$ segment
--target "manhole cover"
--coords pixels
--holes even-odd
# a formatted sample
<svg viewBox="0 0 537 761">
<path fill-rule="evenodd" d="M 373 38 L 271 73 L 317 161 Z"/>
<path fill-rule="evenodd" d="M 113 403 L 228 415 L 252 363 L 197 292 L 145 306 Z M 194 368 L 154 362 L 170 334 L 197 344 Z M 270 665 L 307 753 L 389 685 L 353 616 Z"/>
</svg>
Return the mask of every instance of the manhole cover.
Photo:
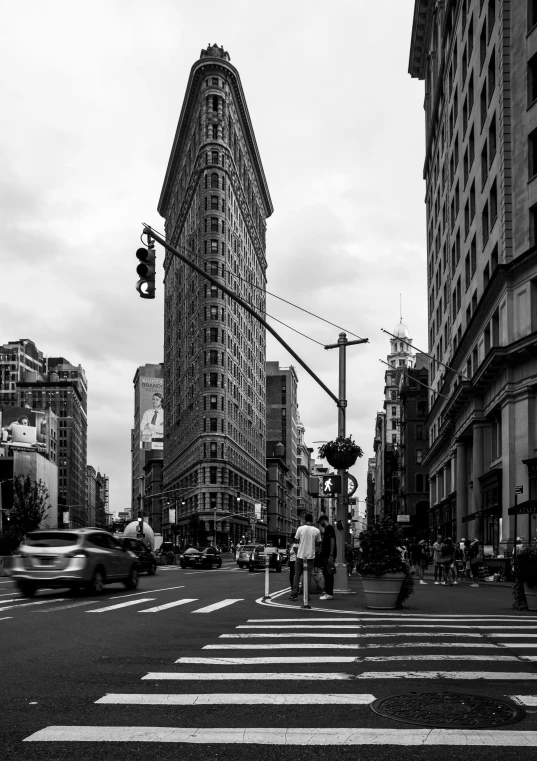
<svg viewBox="0 0 537 761">
<path fill-rule="evenodd" d="M 526 714 L 524 709 L 508 699 L 466 694 L 442 692 L 444 693 L 408 693 L 377 699 L 370 706 L 373 711 L 382 716 L 403 722 L 439 728 L 483 728 L 500 726 L 516 722 L 524 718 Z"/>
</svg>

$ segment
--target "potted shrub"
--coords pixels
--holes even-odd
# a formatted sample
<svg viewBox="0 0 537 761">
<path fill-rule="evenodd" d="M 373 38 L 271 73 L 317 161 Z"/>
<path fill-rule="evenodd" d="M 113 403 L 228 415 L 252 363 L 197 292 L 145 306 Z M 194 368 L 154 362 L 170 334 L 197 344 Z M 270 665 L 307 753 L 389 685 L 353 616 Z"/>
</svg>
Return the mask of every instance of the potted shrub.
<svg viewBox="0 0 537 761">
<path fill-rule="evenodd" d="M 520 610 L 537 610 L 537 546 L 534 544 L 518 553 L 515 561 L 513 570 L 514 582 L 513 592 L 515 600 L 514 607 Z"/>
<path fill-rule="evenodd" d="M 341 436 L 336 439 L 325 443 L 319 448 L 319 455 L 322 459 L 326 459 L 331 466 L 336 469 L 347 469 L 354 465 L 358 457 L 362 457 L 363 453 L 362 449 L 353 441 L 352 436 L 346 437 Z"/>
<path fill-rule="evenodd" d="M 413 591 L 414 582 L 408 568 L 404 562 L 399 548 L 403 545 L 404 539 L 401 529 L 388 516 L 376 517 L 375 522 L 359 535 L 361 556 L 357 564 L 357 572 L 361 575 L 366 601 L 366 607 L 373 609 L 392 609 L 400 607 Z"/>
</svg>

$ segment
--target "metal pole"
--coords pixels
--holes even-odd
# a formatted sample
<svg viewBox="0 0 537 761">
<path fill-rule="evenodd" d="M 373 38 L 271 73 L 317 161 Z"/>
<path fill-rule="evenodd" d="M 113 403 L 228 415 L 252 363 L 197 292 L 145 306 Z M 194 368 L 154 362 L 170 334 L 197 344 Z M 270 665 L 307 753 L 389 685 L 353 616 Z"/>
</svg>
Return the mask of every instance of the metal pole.
<svg viewBox="0 0 537 761">
<path fill-rule="evenodd" d="M 341 482 L 341 492 L 338 498 L 337 519 L 343 527 L 343 531 L 336 530 L 336 545 L 337 551 L 336 566 L 339 572 L 337 576 L 337 592 L 348 593 L 348 579 L 345 558 L 345 546 L 347 539 L 348 526 L 347 521 L 347 473 L 345 469 L 338 469 Z M 338 437 L 346 437 L 346 409 L 347 405 L 346 394 L 346 349 L 347 339 L 346 334 L 341 332 L 338 340 L 339 350 L 339 390 L 338 413 Z"/>
<path fill-rule="evenodd" d="M 517 532 L 518 528 L 517 523 L 518 514 L 517 507 L 517 499 L 518 495 L 515 489 L 515 503 L 514 526 L 514 542 L 513 557 L 516 562 L 517 555 Z"/>
<path fill-rule="evenodd" d="M 308 598 L 309 598 L 309 588 L 308 576 L 309 564 L 310 560 L 304 558 L 303 563 L 303 608 L 307 609 L 311 609 Z"/>
<path fill-rule="evenodd" d="M 269 554 L 265 553 L 265 592 L 264 596 L 263 601 L 270 599 L 269 586 L 269 562 L 270 558 Z"/>
</svg>

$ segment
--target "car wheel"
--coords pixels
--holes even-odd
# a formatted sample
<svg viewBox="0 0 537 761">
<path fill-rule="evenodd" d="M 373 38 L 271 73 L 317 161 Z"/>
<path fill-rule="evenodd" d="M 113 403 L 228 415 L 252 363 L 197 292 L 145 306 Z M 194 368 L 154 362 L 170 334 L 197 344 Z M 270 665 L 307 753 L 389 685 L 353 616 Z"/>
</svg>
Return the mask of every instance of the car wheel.
<svg viewBox="0 0 537 761">
<path fill-rule="evenodd" d="M 25 597 L 33 597 L 35 594 L 37 589 L 37 585 L 32 581 L 21 580 L 16 583 L 19 590 Z"/>
<path fill-rule="evenodd" d="M 241 563 L 237 563 L 238 567 L 241 569 L 243 568 L 243 564 Z"/>
<path fill-rule="evenodd" d="M 249 572 L 253 573 L 254 571 L 254 567 L 252 563 L 249 563 L 248 568 Z"/>
<path fill-rule="evenodd" d="M 148 570 L 148 575 L 150 575 L 152 576 L 156 574 L 156 564 L 152 564 Z"/>
<path fill-rule="evenodd" d="M 219 559 L 217 563 L 217 568 L 221 568 L 222 566 L 222 559 Z"/>
<path fill-rule="evenodd" d="M 98 595 L 102 594 L 104 590 L 105 580 L 105 576 L 104 572 L 102 568 L 97 568 L 94 573 L 91 581 L 89 585 L 89 591 L 93 594 Z"/>
<path fill-rule="evenodd" d="M 281 564 L 278 564 L 276 567 L 276 571 L 277 573 L 281 573 L 282 572 L 282 568 Z"/>
<path fill-rule="evenodd" d="M 124 582 L 125 587 L 130 590 L 135 590 L 138 586 L 139 575 L 137 568 L 133 566 L 130 570 L 128 575 Z"/>
<path fill-rule="evenodd" d="M 184 569 L 186 568 L 186 564 L 184 562 L 180 562 L 180 566 L 183 570 Z"/>
</svg>

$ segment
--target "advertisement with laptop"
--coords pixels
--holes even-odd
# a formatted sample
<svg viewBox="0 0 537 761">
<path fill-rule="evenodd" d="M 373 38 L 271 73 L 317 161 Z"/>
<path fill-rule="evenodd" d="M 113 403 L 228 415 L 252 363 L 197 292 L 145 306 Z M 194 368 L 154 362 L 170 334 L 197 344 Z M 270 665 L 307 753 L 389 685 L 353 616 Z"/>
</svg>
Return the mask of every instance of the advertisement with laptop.
<svg viewBox="0 0 537 761">
<path fill-rule="evenodd" d="M 25 407 L 17 407 L 5 405 L 0 408 L 0 446 L 7 446 L 37 449 L 41 451 L 46 450 L 48 441 L 47 432 L 47 414 L 43 411 L 35 411 Z"/>
</svg>

